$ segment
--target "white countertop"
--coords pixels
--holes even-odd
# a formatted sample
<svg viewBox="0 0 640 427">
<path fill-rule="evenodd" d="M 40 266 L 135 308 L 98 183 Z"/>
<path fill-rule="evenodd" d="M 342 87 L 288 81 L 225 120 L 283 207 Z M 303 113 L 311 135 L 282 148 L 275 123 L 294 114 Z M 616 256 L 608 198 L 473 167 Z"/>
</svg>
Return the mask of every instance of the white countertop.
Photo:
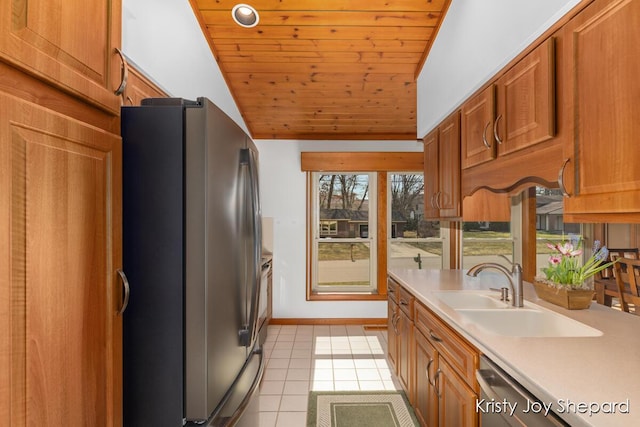
<svg viewBox="0 0 640 427">
<path fill-rule="evenodd" d="M 625 426 L 640 425 L 640 316 L 618 311 L 593 302 L 587 310 L 567 310 L 537 299 L 532 285 L 525 282 L 525 300 L 557 312 L 602 331 L 602 337 L 511 337 L 498 335 L 473 324 L 435 297 L 434 292 L 445 290 L 486 290 L 490 287 L 508 286 L 506 277 L 489 271 L 483 272 L 476 278 L 467 276 L 462 270 L 438 270 L 390 269 L 389 274 L 426 306 L 436 313 L 447 323 L 543 402 L 552 403 L 552 409 L 573 426 Z M 604 409 L 609 402 L 628 402 L 629 413 L 579 413 L 575 406 L 567 405 L 568 401 L 577 404 L 584 403 L 598 405 Z"/>
</svg>

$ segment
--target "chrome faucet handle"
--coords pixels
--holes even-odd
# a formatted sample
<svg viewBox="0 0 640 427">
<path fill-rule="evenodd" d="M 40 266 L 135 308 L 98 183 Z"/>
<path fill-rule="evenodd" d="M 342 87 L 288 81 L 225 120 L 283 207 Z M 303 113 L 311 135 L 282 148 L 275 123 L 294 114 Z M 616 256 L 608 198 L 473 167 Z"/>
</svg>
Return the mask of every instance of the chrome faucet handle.
<svg viewBox="0 0 640 427">
<path fill-rule="evenodd" d="M 497 288 L 490 287 L 492 288 L 488 288 L 493 291 L 500 292 L 501 294 L 501 296 L 500 301 L 504 301 L 506 302 L 510 301 L 509 298 L 509 288 L 505 287 Z"/>
</svg>

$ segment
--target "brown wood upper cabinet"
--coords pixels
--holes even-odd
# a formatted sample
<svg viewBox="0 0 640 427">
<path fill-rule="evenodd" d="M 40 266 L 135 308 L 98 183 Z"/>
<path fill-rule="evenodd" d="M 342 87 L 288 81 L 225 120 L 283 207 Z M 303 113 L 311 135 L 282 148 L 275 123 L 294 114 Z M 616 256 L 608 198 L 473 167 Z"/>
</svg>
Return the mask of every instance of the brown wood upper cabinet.
<svg viewBox="0 0 640 427">
<path fill-rule="evenodd" d="M 565 103 L 565 116 L 569 126 L 576 134 L 565 140 L 564 157 L 568 159 L 562 180 L 570 197 L 566 197 L 564 205 L 565 220 L 595 221 L 604 219 L 603 214 L 614 214 L 607 221 L 640 222 L 640 151 L 637 146 L 640 135 L 640 81 L 637 74 L 640 69 L 640 58 L 638 54 L 640 1 L 605 1 L 597 0 L 587 7 L 563 28 L 563 68 Z"/>
<path fill-rule="evenodd" d="M 555 104 L 554 39 L 549 38 L 503 74 L 491 85 L 462 105 L 462 168 L 465 169 L 491 160 L 498 156 L 506 155 L 538 143 L 551 139 L 555 133 Z"/>
<path fill-rule="evenodd" d="M 119 114 L 120 98 L 113 92 L 120 86 L 123 57 L 114 49 L 120 46 L 121 29 L 121 0 L 15 0 L 4 2 L 0 8 L 0 56 L 3 60 L 48 82 L 67 92 L 86 100 L 106 111 Z"/>
<path fill-rule="evenodd" d="M 495 111 L 495 90 L 494 85 L 491 85 L 464 103 L 461 110 L 461 125 L 462 155 L 461 168 L 465 169 L 494 159 L 496 155 L 496 147 L 493 134 Z"/>
<path fill-rule="evenodd" d="M 444 120 L 440 125 L 424 138 L 425 170 L 425 218 L 437 219 L 442 218 L 459 218 L 461 214 L 460 183 L 460 112 L 456 111 Z"/>
</svg>

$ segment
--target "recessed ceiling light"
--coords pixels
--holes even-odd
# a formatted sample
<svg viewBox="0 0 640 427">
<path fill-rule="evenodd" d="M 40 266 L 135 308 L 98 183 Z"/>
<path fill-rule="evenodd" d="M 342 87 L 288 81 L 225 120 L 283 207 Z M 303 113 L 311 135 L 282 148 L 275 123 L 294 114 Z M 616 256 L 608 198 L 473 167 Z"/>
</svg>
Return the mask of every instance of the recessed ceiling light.
<svg viewBox="0 0 640 427">
<path fill-rule="evenodd" d="M 235 22 L 241 26 L 248 28 L 254 27 L 258 24 L 259 20 L 259 16 L 256 10 L 252 7 L 248 5 L 244 4 L 238 4 L 232 8 L 232 16 Z"/>
</svg>

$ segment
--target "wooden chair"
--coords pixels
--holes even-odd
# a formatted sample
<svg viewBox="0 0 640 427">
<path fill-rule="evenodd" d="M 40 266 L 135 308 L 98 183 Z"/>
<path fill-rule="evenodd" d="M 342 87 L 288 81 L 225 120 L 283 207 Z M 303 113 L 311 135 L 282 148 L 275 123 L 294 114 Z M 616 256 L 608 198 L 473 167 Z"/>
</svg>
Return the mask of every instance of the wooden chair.
<svg viewBox="0 0 640 427">
<path fill-rule="evenodd" d="M 619 298 L 619 291 L 615 276 L 615 271 L 613 266 L 612 266 L 596 274 L 594 282 L 596 301 L 601 304 L 611 307 L 612 303 L 612 298 Z M 617 258 L 640 259 L 640 252 L 639 248 L 621 248 L 619 249 L 609 249 L 609 260 L 613 260 Z"/>
<path fill-rule="evenodd" d="M 623 311 L 629 312 L 629 303 L 633 304 L 635 308 L 635 314 L 640 315 L 640 260 L 621 257 L 616 264 L 614 264 L 615 277 L 618 288 L 621 306 Z"/>
</svg>

